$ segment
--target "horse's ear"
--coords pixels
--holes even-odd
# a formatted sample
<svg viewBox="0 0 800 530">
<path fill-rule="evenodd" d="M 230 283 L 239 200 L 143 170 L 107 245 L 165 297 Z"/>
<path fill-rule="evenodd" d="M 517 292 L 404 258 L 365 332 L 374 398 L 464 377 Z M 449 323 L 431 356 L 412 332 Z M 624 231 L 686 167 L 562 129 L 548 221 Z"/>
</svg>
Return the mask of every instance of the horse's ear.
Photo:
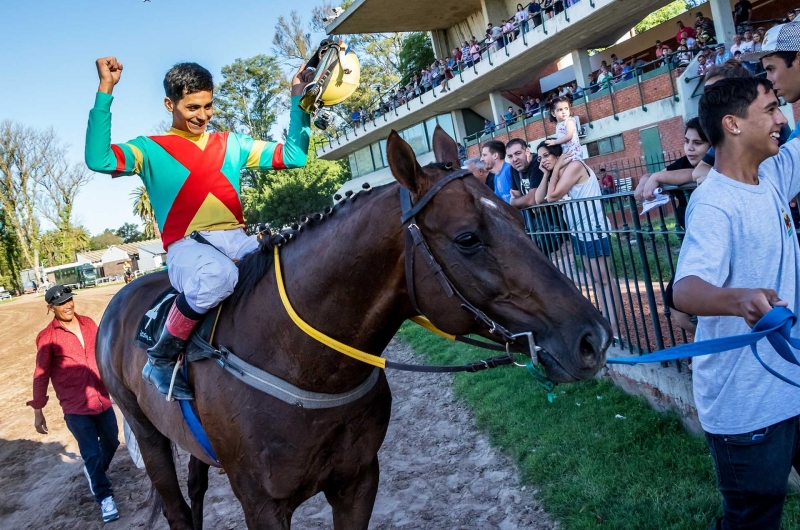
<svg viewBox="0 0 800 530">
<path fill-rule="evenodd" d="M 433 150 L 436 162 L 441 163 L 450 163 L 455 170 L 460 166 L 458 155 L 458 150 L 456 142 L 447 134 L 441 126 L 437 125 L 433 135 Z"/>
<path fill-rule="evenodd" d="M 404 187 L 416 195 L 421 191 L 425 178 L 423 171 L 417 162 L 415 153 L 409 144 L 405 142 L 395 130 L 391 130 L 387 140 L 386 152 L 389 168 L 397 181 Z"/>
</svg>

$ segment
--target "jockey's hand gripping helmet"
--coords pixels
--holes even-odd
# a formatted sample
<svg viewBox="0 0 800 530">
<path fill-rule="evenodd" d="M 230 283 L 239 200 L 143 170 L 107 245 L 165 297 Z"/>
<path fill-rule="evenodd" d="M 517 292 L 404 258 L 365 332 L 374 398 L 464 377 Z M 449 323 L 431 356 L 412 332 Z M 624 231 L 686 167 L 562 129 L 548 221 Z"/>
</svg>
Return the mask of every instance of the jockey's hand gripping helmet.
<svg viewBox="0 0 800 530">
<path fill-rule="evenodd" d="M 306 69 L 316 69 L 314 79 L 305 88 L 301 97 L 300 104 L 301 109 L 313 116 L 315 125 L 321 129 L 325 129 L 330 124 L 331 116 L 322 108 L 340 103 L 348 98 L 359 87 L 360 69 L 360 64 L 356 54 L 341 41 L 323 40 L 318 51 L 309 62 Z"/>
</svg>

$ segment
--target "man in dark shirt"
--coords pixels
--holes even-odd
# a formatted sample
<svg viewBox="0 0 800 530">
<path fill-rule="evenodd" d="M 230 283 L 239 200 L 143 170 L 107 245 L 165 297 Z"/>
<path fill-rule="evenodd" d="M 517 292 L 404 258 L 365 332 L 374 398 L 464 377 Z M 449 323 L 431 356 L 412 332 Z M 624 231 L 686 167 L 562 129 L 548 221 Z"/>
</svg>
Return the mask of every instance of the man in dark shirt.
<svg viewBox="0 0 800 530">
<path fill-rule="evenodd" d="M 511 166 L 511 205 L 520 208 L 524 208 L 535 205 L 535 193 L 529 193 L 535 191 L 543 178 L 543 174 L 537 163 L 534 163 L 530 148 L 524 140 L 516 138 L 509 141 L 506 145 L 506 154 Z"/>
<path fill-rule="evenodd" d="M 749 26 L 753 7 L 750 1 L 746 0 L 739 0 L 734 6 L 734 14 L 735 24 L 737 27 L 737 31 L 744 31 L 744 28 Z"/>
<path fill-rule="evenodd" d="M 76 439 L 84 464 L 84 473 L 89 481 L 91 491 L 100 506 L 104 523 L 120 518 L 113 497 L 113 491 L 106 472 L 119 444 L 117 422 L 108 392 L 100 377 L 95 357 L 96 324 L 91 318 L 79 315 L 74 310 L 73 294 L 68 286 L 55 285 L 46 291 L 45 298 L 48 309 L 54 311 L 55 317 L 36 338 L 37 351 L 33 387 L 33 399 L 26 403 L 34 409 L 35 417 L 34 428 L 41 434 L 48 434 L 47 424 L 42 410 L 48 401 L 47 390 L 51 381 L 63 411 L 66 425 Z"/>
</svg>

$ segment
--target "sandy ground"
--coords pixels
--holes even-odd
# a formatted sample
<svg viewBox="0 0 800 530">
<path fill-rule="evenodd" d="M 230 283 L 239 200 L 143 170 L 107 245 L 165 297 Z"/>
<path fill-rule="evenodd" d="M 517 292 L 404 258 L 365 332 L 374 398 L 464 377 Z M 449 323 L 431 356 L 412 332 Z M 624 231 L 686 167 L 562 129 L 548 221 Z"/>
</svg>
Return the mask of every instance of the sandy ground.
<svg viewBox="0 0 800 530">
<path fill-rule="evenodd" d="M 469 410 L 452 396 L 449 377 L 443 376 L 392 372 L 389 379 L 394 396 L 392 421 L 380 455 L 382 472 L 379 491 L 370 529 L 547 529 L 559 527 L 538 506 L 533 488 L 520 487 L 516 468 L 510 460 L 490 447 L 485 435 L 475 429 Z M 50 433 L 42 436 L 34 431 L 32 410 L 24 405 L 30 399 L 36 335 L 49 321 L 42 297 L 29 296 L 0 306 L 0 375 L 0 504 L 0 529 L 101 529 L 99 509 L 88 490 L 77 445 L 66 427 L 53 390 L 45 411 Z M 148 512 L 142 505 L 149 489 L 149 479 L 133 465 L 123 442 L 109 471 L 122 518 L 107 528 L 144 528 Z M 205 507 L 206 529 L 244 528 L 243 514 L 224 474 L 212 469 Z M 331 510 L 321 494 L 304 503 L 293 516 L 293 528 L 332 528 Z M 106 305 L 120 285 L 82 291 L 76 299 L 77 312 L 94 317 L 98 322 Z M 392 342 L 385 356 L 401 362 L 418 362 L 406 346 Z M 181 479 L 185 486 L 188 455 L 181 454 Z M 156 528 L 168 528 L 162 518 Z"/>
</svg>

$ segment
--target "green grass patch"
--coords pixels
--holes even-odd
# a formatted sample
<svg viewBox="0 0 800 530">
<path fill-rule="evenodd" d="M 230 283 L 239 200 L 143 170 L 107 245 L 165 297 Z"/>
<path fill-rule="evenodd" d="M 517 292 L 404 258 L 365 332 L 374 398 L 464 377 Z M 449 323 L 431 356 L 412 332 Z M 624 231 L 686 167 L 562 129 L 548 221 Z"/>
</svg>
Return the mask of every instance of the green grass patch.
<svg viewBox="0 0 800 530">
<path fill-rule="evenodd" d="M 568 530 L 625 529 L 703 529 L 711 526 L 721 509 L 721 499 L 717 493 L 712 461 L 703 439 L 687 433 L 675 415 L 657 413 L 642 400 L 628 395 L 607 381 L 590 381 L 556 387 L 556 399 L 549 404 L 545 394 L 523 368 L 505 367 L 473 374 L 455 374 L 453 391 L 474 410 L 478 427 L 486 431 L 492 444 L 512 456 L 519 467 L 523 483 L 535 485 L 545 509 Z M 485 352 L 440 338 L 407 322 L 398 335 L 430 364 L 460 364 L 486 356 Z M 788 500 L 784 517 L 784 528 L 800 528 L 800 497 L 793 495 Z M 616 419 L 618 413 L 626 419 Z"/>
</svg>

